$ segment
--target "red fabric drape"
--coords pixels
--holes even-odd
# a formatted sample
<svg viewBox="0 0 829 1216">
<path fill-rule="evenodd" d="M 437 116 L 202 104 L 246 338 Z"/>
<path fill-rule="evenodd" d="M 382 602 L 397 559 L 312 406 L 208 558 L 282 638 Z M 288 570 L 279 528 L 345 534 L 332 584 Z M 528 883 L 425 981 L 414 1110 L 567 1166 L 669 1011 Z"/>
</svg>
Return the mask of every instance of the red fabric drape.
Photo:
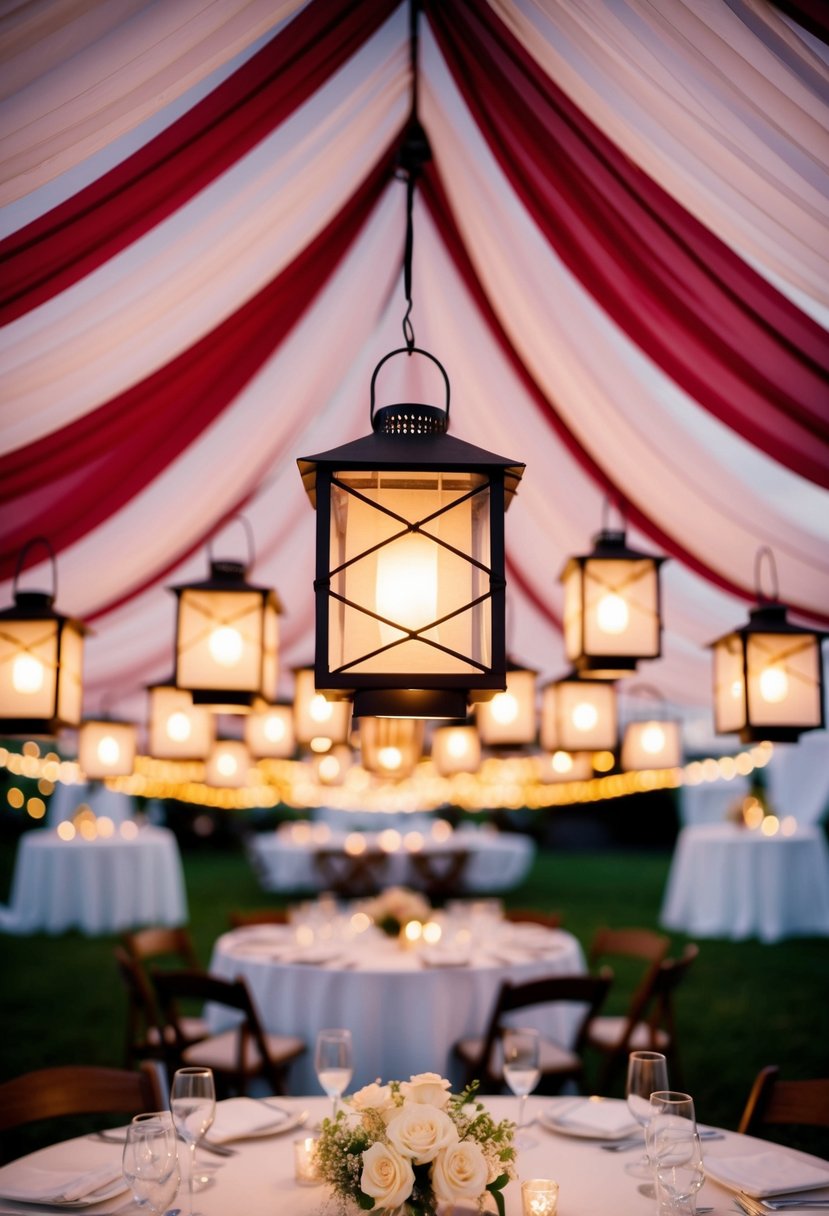
<svg viewBox="0 0 829 1216">
<path fill-rule="evenodd" d="M 330 277 L 369 217 L 394 169 L 396 145 L 389 149 L 343 208 L 309 246 L 282 273 L 217 328 L 151 376 L 77 421 L 0 459 L 0 503 L 15 503 L 15 512 L 5 511 L 0 533 L 0 578 L 12 575 L 18 549 L 30 535 L 47 534 L 56 553 L 108 519 L 152 481 L 229 405 L 275 350 Z"/>
<path fill-rule="evenodd" d="M 829 488 L 829 342 L 823 330 L 752 270 L 641 171 L 634 167 L 546 76 L 491 9 L 472 0 L 425 0 L 425 7 L 442 52 L 475 119 L 509 181 L 558 255 L 603 307 L 643 350 L 697 401 L 750 442 L 802 476 Z"/>
<path fill-rule="evenodd" d="M 528 370 L 503 327 L 481 284 L 457 226 L 437 169 L 433 163 L 427 166 L 422 181 L 422 194 L 446 248 L 497 344 L 507 357 L 515 373 L 542 416 L 571 455 L 605 493 L 614 500 L 627 519 L 666 553 L 675 558 L 710 582 L 746 601 L 755 601 L 756 592 L 737 583 L 709 565 L 650 517 L 615 484 L 610 475 L 572 433 L 551 400 L 546 397 Z M 791 602 L 791 609 L 824 626 L 829 626 L 829 613 L 820 614 Z M 543 609 L 522 580 L 522 588 L 555 626 L 561 627 L 554 615 Z M 513 568 L 513 578 L 519 573 Z"/>
<path fill-rule="evenodd" d="M 401 0 L 328 0 L 307 5 L 282 32 L 191 110 L 130 157 L 70 199 L 0 242 L 0 324 L 5 324 L 74 284 L 174 212 L 269 134 L 322 85 L 364 43 L 397 6 Z"/>
</svg>

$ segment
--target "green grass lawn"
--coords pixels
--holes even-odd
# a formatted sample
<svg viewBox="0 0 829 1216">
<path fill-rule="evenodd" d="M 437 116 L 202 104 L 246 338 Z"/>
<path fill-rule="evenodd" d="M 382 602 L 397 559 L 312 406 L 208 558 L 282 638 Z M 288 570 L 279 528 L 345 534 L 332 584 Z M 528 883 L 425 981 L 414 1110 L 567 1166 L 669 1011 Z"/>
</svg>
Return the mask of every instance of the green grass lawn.
<svg viewBox="0 0 829 1216">
<path fill-rule="evenodd" d="M 777 1063 L 788 1078 L 829 1075 L 829 939 L 794 939 L 770 946 L 754 942 L 702 941 L 700 957 L 677 998 L 684 1081 L 695 1097 L 700 1120 L 735 1128 L 753 1077 L 764 1064 Z M 58 1062 L 121 1064 L 126 1003 L 111 958 L 115 938 L 85 938 L 73 933 L 62 936 L 0 937 L 0 971 L 3 991 L 0 1018 L 0 1079 Z M 526 882 L 508 897 L 509 905 L 559 910 L 566 928 L 586 947 L 601 924 L 656 926 L 670 859 L 668 855 L 619 853 L 541 852 Z M 192 930 L 200 956 L 207 964 L 214 939 L 227 928 L 228 911 L 235 907 L 253 907 L 276 901 L 264 895 L 241 852 L 185 852 L 184 861 Z M 15 845 L 0 844 L 0 899 L 7 899 Z M 622 1008 L 629 988 L 621 972 L 606 1011 Z M 816 1144 L 807 1133 L 799 1142 L 815 1151 Z M 596 1075 L 597 1060 L 588 1060 L 588 1079 Z M 674 954 L 688 939 L 673 935 Z M 621 1076 L 613 1092 L 623 1093 Z"/>
</svg>

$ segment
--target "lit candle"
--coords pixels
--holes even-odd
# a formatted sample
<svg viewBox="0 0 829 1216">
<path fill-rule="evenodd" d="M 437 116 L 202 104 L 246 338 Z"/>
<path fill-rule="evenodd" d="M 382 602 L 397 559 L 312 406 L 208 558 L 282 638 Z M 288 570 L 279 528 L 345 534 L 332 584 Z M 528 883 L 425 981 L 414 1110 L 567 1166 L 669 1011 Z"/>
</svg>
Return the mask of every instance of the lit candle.
<svg viewBox="0 0 829 1216">
<path fill-rule="evenodd" d="M 302 1185 L 316 1185 L 322 1181 L 317 1166 L 317 1139 L 313 1137 L 306 1137 L 294 1140 L 294 1150 L 295 1180 Z"/>
<path fill-rule="evenodd" d="M 546 1179 L 533 1179 L 522 1183 L 523 1216 L 557 1216 L 559 1185 L 554 1181 Z"/>
</svg>

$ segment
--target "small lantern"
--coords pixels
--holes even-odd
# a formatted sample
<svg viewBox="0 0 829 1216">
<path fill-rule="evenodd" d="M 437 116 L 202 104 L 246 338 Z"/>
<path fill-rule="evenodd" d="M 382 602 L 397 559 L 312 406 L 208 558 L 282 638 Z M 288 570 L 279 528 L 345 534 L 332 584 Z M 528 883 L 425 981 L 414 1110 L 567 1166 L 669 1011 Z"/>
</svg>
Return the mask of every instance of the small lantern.
<svg viewBox="0 0 829 1216">
<path fill-rule="evenodd" d="M 422 754 L 424 737 L 424 723 L 420 720 L 408 718 L 377 718 L 365 717 L 360 720 L 360 740 L 362 765 L 367 771 L 389 779 L 401 779 L 410 775 L 414 770 Z"/>
<path fill-rule="evenodd" d="M 827 633 L 799 627 L 787 621 L 786 607 L 777 600 L 776 569 L 773 599 L 764 598 L 750 611 L 748 623 L 713 642 L 715 730 L 719 733 L 738 732 L 742 742 L 795 742 L 803 732 L 824 727 L 824 683 L 821 644 Z M 761 558 L 766 554 L 774 566 L 771 551 L 764 547 L 757 553 L 757 581 Z"/>
<path fill-rule="evenodd" d="M 583 678 L 614 680 L 636 670 L 638 660 L 658 658 L 661 653 L 661 604 L 659 569 L 665 559 L 642 553 L 627 547 L 624 531 L 605 529 L 594 538 L 594 548 L 590 554 L 569 558 L 559 577 L 564 585 L 564 639 L 567 658 Z"/>
<path fill-rule="evenodd" d="M 244 738 L 251 755 L 256 758 L 287 758 L 293 755 L 296 746 L 294 729 L 293 708 L 291 704 L 278 703 L 248 715 L 244 719 Z"/>
<path fill-rule="evenodd" d="M 593 774 L 592 757 L 590 752 L 574 753 L 562 750 L 558 750 L 551 753 L 542 753 L 535 757 L 536 779 L 543 784 L 576 781 L 585 781 L 591 779 Z"/>
<path fill-rule="evenodd" d="M 672 719 L 653 718 L 628 723 L 624 730 L 620 761 L 621 768 L 625 771 L 677 768 L 682 762 L 680 723 Z"/>
<path fill-rule="evenodd" d="M 476 706 L 476 720 L 482 743 L 488 747 L 519 746 L 534 743 L 537 729 L 536 717 L 535 688 L 537 672 L 510 662 L 508 666 L 505 691 L 497 693 L 491 700 Z"/>
<path fill-rule="evenodd" d="M 14 606 L 0 611 L 0 731 L 10 735 L 52 735 L 62 728 L 80 724 L 82 707 L 82 664 L 83 638 L 87 631 L 82 622 L 55 612 L 56 562 L 51 547 L 44 538 L 36 538 L 24 545 L 19 557 L 13 583 Z M 51 557 L 53 592 L 19 590 L 17 585 L 28 551 L 38 542 L 46 547 Z"/>
<path fill-rule="evenodd" d="M 575 674 L 547 684 L 543 689 L 540 738 L 542 748 L 551 752 L 560 751 L 577 752 L 615 749 L 617 742 L 617 719 L 615 686 L 608 683 L 582 680 Z"/>
<path fill-rule="evenodd" d="M 175 685 L 192 692 L 194 705 L 207 705 L 216 713 L 248 713 L 261 700 L 270 703 L 276 699 L 278 670 L 278 617 L 283 609 L 274 590 L 249 584 L 246 580 L 246 566 L 238 561 L 214 560 L 210 555 L 210 577 L 204 582 L 171 587 L 177 598 L 176 651 Z M 248 565 L 254 564 L 251 542 Z"/>
<path fill-rule="evenodd" d="M 348 742 L 351 730 L 352 706 L 348 701 L 329 699 L 316 690 L 313 668 L 295 668 L 294 715 L 294 726 L 297 743 L 303 746 L 310 746 L 316 750 L 315 740 L 328 740 L 330 744 Z"/>
<path fill-rule="evenodd" d="M 481 741 L 477 728 L 474 724 L 459 723 L 443 726 L 435 730 L 432 737 L 431 756 L 434 767 L 439 774 L 445 777 L 460 773 L 473 773 L 479 770 L 481 762 Z"/>
<path fill-rule="evenodd" d="M 447 435 L 450 385 L 445 370 L 435 357 L 412 345 L 386 354 L 375 369 L 371 382 L 372 435 L 297 462 L 317 517 L 316 635 L 315 686 L 353 699 L 355 717 L 464 718 L 468 700 L 484 700 L 505 687 L 504 610 L 504 515 L 525 467 Z M 423 355 L 439 368 L 445 385 L 445 408 L 422 404 L 394 404 L 374 410 L 377 373 L 387 360 L 402 353 Z"/>
<path fill-rule="evenodd" d="M 321 784 L 330 786 L 340 785 L 344 782 L 347 771 L 352 767 L 354 760 L 352 749 L 346 744 L 335 744 L 326 753 L 314 756 L 313 761 L 313 768 L 317 781 Z"/>
<path fill-rule="evenodd" d="M 250 756 L 244 741 L 230 739 L 218 739 L 214 744 L 205 767 L 205 784 L 222 788 L 240 788 L 246 785 L 249 776 L 250 764 Z"/>
<path fill-rule="evenodd" d="M 136 751 L 137 735 L 135 724 L 128 722 L 102 718 L 98 719 L 86 719 L 80 724 L 78 759 L 81 768 L 89 781 L 122 775 L 130 775 L 133 771 Z"/>
<path fill-rule="evenodd" d="M 150 707 L 149 714 L 149 752 L 151 756 L 160 759 L 196 760 L 207 758 L 213 744 L 215 731 L 213 714 L 205 708 L 194 706 L 189 692 L 177 688 L 171 683 L 149 686 Z"/>
</svg>

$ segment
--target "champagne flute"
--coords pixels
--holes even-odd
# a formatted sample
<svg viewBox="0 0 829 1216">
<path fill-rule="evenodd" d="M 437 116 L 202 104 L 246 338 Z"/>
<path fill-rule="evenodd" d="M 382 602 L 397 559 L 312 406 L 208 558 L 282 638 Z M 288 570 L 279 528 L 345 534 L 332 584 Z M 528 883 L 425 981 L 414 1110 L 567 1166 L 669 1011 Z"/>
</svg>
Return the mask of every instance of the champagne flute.
<svg viewBox="0 0 829 1216">
<path fill-rule="evenodd" d="M 694 1216 L 695 1197 L 704 1180 L 701 1146 L 696 1124 L 693 1099 L 690 1095 L 676 1091 L 657 1091 L 650 1098 L 651 1116 L 646 1129 L 646 1143 L 657 1185 L 658 1208 L 659 1216 Z"/>
<path fill-rule="evenodd" d="M 351 1032 L 347 1029 L 323 1029 L 317 1034 L 315 1056 L 315 1067 L 320 1084 L 333 1103 L 332 1119 L 336 1119 L 338 1098 L 343 1094 L 351 1079 L 353 1071 L 353 1053 Z"/>
<path fill-rule="evenodd" d="M 668 1086 L 667 1060 L 663 1054 L 650 1051 L 634 1051 L 629 1054 L 626 1088 L 627 1105 L 633 1118 L 645 1129 L 651 1117 L 650 1095 L 656 1091 L 666 1091 Z M 626 1164 L 625 1169 L 631 1176 L 646 1179 L 652 1179 L 653 1169 L 646 1151 L 638 1162 Z"/>
<path fill-rule="evenodd" d="M 190 1152 L 190 1168 L 188 1181 L 190 1216 L 197 1216 L 193 1209 L 193 1198 L 196 1161 L 196 1145 L 212 1124 L 215 1116 L 216 1096 L 212 1070 L 204 1067 L 187 1067 L 175 1071 L 171 1091 L 171 1109 L 179 1136 L 188 1145 Z"/>
<path fill-rule="evenodd" d="M 505 1028 L 502 1032 L 503 1064 L 504 1077 L 513 1094 L 519 1097 L 519 1109 L 518 1124 L 515 1142 L 519 1148 L 531 1148 L 538 1142 L 523 1131 L 525 1106 L 527 1095 L 535 1089 L 540 1077 L 539 1054 L 539 1033 L 536 1029 L 519 1027 L 517 1028 Z"/>
<path fill-rule="evenodd" d="M 122 1162 L 123 1174 L 137 1202 L 154 1214 L 164 1213 L 177 1194 L 180 1178 L 175 1129 L 170 1111 L 163 1111 L 136 1115 L 128 1127 Z"/>
</svg>

